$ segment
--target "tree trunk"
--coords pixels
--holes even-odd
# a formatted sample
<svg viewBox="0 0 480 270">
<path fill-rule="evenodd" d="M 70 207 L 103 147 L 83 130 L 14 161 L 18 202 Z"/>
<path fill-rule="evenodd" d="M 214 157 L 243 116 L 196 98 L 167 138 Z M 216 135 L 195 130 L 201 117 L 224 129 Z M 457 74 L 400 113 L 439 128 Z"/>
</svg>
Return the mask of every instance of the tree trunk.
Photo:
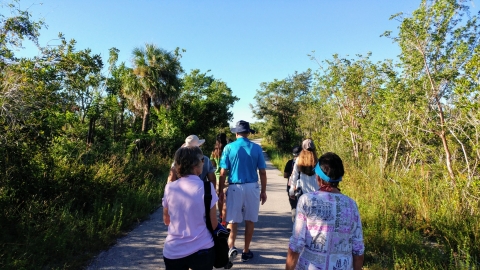
<svg viewBox="0 0 480 270">
<path fill-rule="evenodd" d="M 426 55 L 425 55 L 424 51 L 419 49 L 423 57 L 425 68 L 426 73 L 430 83 L 431 89 L 435 99 L 436 104 L 438 108 L 438 114 L 440 118 L 440 127 L 441 131 L 438 134 L 442 142 L 445 153 L 447 170 L 452 181 L 455 177 L 452 167 L 451 160 L 451 155 L 447 141 L 446 137 L 445 128 L 445 122 L 443 108 L 440 99 L 438 95 L 438 91 L 431 74 Z"/>
<path fill-rule="evenodd" d="M 444 148 L 446 161 L 447 170 L 448 170 L 450 178 L 454 181 L 455 177 L 452 166 L 451 161 L 452 159 L 447 140 L 446 136 L 444 115 L 442 107 L 440 102 L 437 97 L 436 99 L 439 110 L 440 120 L 440 126 L 441 130 L 439 134 L 440 137 Z"/>
<path fill-rule="evenodd" d="M 149 97 L 147 97 L 145 102 L 144 105 L 143 119 L 142 126 L 142 133 L 146 134 L 148 130 L 149 115 L 150 111 L 151 103 L 151 98 Z"/>
<path fill-rule="evenodd" d="M 451 153 L 450 153 L 446 137 L 445 132 L 443 129 L 440 134 L 440 138 L 441 138 L 445 153 L 447 170 L 448 170 L 450 178 L 454 181 L 455 177 L 452 167 L 451 160 Z M 455 185 L 455 182 L 454 183 Z"/>
<path fill-rule="evenodd" d="M 121 107 L 120 118 L 118 130 L 119 130 L 118 133 L 119 133 L 118 138 L 119 140 L 123 138 L 124 133 L 125 129 L 124 124 L 124 116 L 125 106 L 125 102 L 122 98 L 121 105 Z"/>
<path fill-rule="evenodd" d="M 90 118 L 89 123 L 89 128 L 87 136 L 87 144 L 93 144 L 94 142 L 95 123 L 95 118 Z"/>
<path fill-rule="evenodd" d="M 351 130 L 350 133 L 351 137 L 353 152 L 353 156 L 354 154 L 355 159 L 358 159 L 359 155 L 358 150 L 358 145 L 356 140 L 356 136 Z"/>
<path fill-rule="evenodd" d="M 117 138 L 117 117 L 115 114 L 113 117 L 112 123 L 113 121 L 112 131 L 113 129 L 113 138 L 116 142 Z"/>
</svg>

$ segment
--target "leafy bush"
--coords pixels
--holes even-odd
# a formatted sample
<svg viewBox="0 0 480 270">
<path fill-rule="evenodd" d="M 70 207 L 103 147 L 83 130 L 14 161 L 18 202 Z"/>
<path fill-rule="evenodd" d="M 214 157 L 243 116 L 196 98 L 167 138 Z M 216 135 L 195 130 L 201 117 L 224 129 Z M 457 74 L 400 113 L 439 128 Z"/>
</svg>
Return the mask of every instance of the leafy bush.
<svg viewBox="0 0 480 270">
<path fill-rule="evenodd" d="M 74 159 L 59 155 L 53 173 L 54 177 L 47 181 L 47 179 L 22 182 L 23 191 L 22 200 L 12 187 L 9 192 L 2 188 L 1 199 L 0 227 L 3 232 L 0 240 L 2 252 L 0 258 L 0 267 L 4 269 L 36 269 L 40 267 L 55 268 L 78 268 L 97 251 L 110 245 L 124 231 L 131 228 L 159 206 L 169 166 L 169 160 L 153 156 L 148 157 L 141 155 L 137 161 L 131 161 L 115 156 L 106 157 L 90 152 L 95 162 L 88 164 L 84 164 L 83 153 Z"/>
</svg>

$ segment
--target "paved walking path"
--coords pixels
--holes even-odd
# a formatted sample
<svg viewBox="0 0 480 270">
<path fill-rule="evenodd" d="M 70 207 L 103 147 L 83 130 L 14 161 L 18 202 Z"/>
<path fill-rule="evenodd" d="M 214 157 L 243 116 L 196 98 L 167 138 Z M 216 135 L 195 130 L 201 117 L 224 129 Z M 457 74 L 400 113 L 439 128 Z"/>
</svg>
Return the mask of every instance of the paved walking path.
<svg viewBox="0 0 480 270">
<path fill-rule="evenodd" d="M 292 226 L 290 207 L 285 190 L 287 181 L 283 178 L 283 173 L 275 168 L 264 152 L 267 165 L 267 200 L 265 204 L 260 206 L 259 220 L 255 225 L 255 230 L 250 248 L 255 257 L 247 262 L 241 262 L 241 253 L 237 256 L 232 269 L 285 269 L 286 254 L 288 249 L 288 240 L 291 234 Z M 163 243 L 167 233 L 167 226 L 163 225 L 162 208 L 160 208 L 147 219 L 125 237 L 118 239 L 117 244 L 98 256 L 87 269 L 164 269 L 163 256 Z M 239 224 L 236 245 L 240 253 L 244 243 L 244 224 Z M 260 144 L 260 140 L 253 141 Z"/>
</svg>

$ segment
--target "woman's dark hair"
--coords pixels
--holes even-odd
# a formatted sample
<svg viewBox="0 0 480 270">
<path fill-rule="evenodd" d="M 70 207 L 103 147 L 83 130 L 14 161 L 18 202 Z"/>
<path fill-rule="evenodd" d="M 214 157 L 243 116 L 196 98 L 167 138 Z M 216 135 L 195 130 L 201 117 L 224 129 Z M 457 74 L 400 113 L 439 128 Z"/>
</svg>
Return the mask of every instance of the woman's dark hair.
<svg viewBox="0 0 480 270">
<path fill-rule="evenodd" d="M 344 176 L 344 168 L 343 163 L 340 157 L 336 154 L 332 152 L 328 152 L 324 154 L 319 158 L 320 166 L 320 167 L 325 174 L 332 179 L 337 179 Z"/>
<path fill-rule="evenodd" d="M 215 146 L 213 151 L 212 152 L 212 157 L 216 158 L 220 158 L 224 148 L 226 146 L 227 142 L 227 138 L 225 133 L 221 133 L 217 135 L 216 140 Z"/>
<path fill-rule="evenodd" d="M 182 147 L 177 150 L 174 157 L 175 167 L 176 172 L 180 177 L 192 174 L 194 167 L 198 165 L 201 161 L 203 157 L 203 153 L 199 147 L 195 146 L 185 146 L 187 147 Z"/>
</svg>

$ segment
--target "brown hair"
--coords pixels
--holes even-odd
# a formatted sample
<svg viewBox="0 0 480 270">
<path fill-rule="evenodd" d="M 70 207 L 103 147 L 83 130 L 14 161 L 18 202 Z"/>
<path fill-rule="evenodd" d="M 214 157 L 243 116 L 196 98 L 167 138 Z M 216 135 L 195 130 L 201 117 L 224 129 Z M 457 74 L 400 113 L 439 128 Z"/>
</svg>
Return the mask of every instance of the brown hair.
<svg viewBox="0 0 480 270">
<path fill-rule="evenodd" d="M 211 156 L 215 158 L 220 158 L 222 154 L 223 150 L 227 143 L 226 133 L 221 133 L 217 135 L 216 140 L 215 146 L 213 151 L 212 152 Z"/>
<path fill-rule="evenodd" d="M 296 160 L 296 164 L 299 170 L 303 173 L 311 177 L 314 173 L 315 175 L 314 168 L 318 161 L 317 155 L 315 150 L 309 151 L 311 150 L 302 150 Z"/>
<path fill-rule="evenodd" d="M 174 157 L 175 167 L 176 173 L 181 177 L 187 175 L 192 174 L 194 167 L 198 165 L 203 157 L 203 153 L 199 147 L 195 146 L 185 146 L 187 147 L 182 147 L 177 150 Z"/>
</svg>

